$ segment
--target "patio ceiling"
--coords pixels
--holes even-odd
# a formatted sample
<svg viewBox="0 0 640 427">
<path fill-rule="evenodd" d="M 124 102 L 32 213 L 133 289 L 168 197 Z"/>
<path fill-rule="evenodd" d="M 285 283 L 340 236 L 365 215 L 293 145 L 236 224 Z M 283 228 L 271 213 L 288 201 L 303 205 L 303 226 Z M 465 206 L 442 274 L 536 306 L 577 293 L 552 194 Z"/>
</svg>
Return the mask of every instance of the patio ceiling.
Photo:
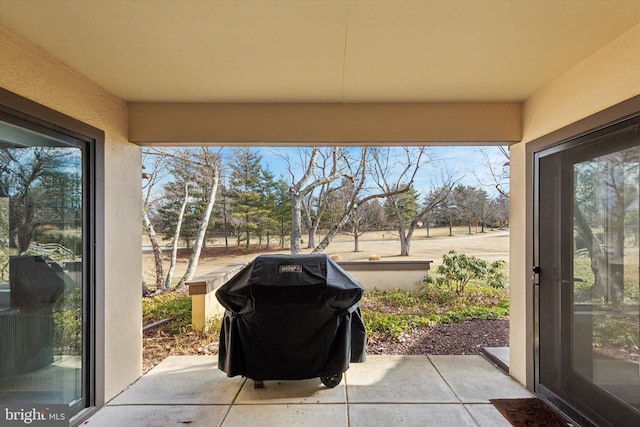
<svg viewBox="0 0 640 427">
<path fill-rule="evenodd" d="M 148 1 L 0 0 L 0 23 L 124 100 L 135 102 L 264 103 L 422 103 L 445 102 L 520 102 L 640 21 L 640 2 L 636 0 L 499 0 L 361 1 L 357 0 L 313 1 L 262 0 L 254 1 Z"/>
</svg>

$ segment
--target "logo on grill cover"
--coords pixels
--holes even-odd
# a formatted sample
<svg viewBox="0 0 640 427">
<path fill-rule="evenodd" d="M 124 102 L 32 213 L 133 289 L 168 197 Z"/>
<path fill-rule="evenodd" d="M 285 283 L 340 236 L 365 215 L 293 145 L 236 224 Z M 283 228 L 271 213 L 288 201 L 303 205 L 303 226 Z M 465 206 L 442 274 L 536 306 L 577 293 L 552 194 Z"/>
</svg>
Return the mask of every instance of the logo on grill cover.
<svg viewBox="0 0 640 427">
<path fill-rule="evenodd" d="M 279 268 L 279 273 L 301 273 L 302 271 L 302 266 L 300 265 L 280 265 Z"/>
</svg>

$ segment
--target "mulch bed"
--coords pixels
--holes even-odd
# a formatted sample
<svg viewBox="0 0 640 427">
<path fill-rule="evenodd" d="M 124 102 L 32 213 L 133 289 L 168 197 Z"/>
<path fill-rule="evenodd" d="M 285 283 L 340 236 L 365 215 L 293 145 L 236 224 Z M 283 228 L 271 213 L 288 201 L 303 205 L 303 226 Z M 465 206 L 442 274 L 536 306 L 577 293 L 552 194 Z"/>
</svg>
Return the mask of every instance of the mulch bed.
<svg viewBox="0 0 640 427">
<path fill-rule="evenodd" d="M 476 319 L 458 323 L 440 324 L 433 326 L 427 326 L 414 329 L 411 334 L 402 335 L 397 339 L 377 339 L 370 337 L 367 346 L 367 354 L 421 355 L 479 355 L 483 347 L 509 347 L 509 319 L 483 320 Z"/>
</svg>

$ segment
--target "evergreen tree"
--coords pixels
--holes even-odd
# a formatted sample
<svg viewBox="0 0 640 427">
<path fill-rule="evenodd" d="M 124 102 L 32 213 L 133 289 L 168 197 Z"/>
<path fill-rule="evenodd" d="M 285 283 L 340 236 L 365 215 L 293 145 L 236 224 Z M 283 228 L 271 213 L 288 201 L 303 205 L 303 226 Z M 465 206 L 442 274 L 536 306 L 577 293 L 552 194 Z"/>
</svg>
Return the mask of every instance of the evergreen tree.
<svg viewBox="0 0 640 427">
<path fill-rule="evenodd" d="M 273 205 L 270 209 L 271 213 L 270 217 L 276 222 L 276 228 L 279 238 L 279 243 L 280 247 L 284 247 L 285 245 L 286 236 L 290 234 L 292 220 L 291 197 L 288 184 L 282 177 L 274 183 L 272 190 L 273 198 Z"/>
<path fill-rule="evenodd" d="M 232 205 L 233 210 L 232 215 L 240 220 L 239 230 L 244 234 L 246 248 L 249 249 L 251 235 L 259 232 L 263 218 L 268 215 L 268 210 L 264 208 L 265 171 L 262 165 L 262 156 L 248 148 L 239 148 L 234 150 L 234 156 L 229 166 L 231 171 L 230 178 L 230 187 L 233 200 Z"/>
</svg>

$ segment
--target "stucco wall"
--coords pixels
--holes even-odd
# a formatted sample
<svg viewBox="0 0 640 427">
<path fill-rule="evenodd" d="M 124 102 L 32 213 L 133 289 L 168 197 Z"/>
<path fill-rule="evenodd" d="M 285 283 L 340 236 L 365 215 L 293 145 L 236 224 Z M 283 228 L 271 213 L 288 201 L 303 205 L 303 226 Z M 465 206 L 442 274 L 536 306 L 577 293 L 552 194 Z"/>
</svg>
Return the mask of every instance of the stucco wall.
<svg viewBox="0 0 640 427">
<path fill-rule="evenodd" d="M 511 342 L 510 365 L 511 375 L 529 386 L 533 385 L 533 342 L 531 334 L 533 327 L 532 311 L 533 304 L 531 278 L 532 261 L 530 257 L 533 245 L 531 227 L 527 222 L 527 205 L 530 201 L 532 179 L 526 155 L 527 145 L 536 139 L 640 94 L 640 24 L 636 26 L 553 81 L 544 86 L 525 102 L 523 116 L 523 141 L 511 147 L 511 211 L 510 215 L 511 237 L 510 251 L 511 317 Z"/>
<path fill-rule="evenodd" d="M 0 86 L 10 91 L 104 131 L 105 135 L 104 156 L 104 173 L 97 177 L 99 188 L 104 195 L 104 206 L 96 209 L 104 209 L 104 247 L 97 249 L 105 253 L 104 274 L 104 289 L 99 289 L 97 293 L 104 292 L 104 312 L 106 327 L 104 342 L 104 368 L 108 374 L 104 380 L 104 390 L 98 391 L 107 401 L 141 375 L 141 287 L 140 217 L 141 149 L 127 140 L 127 104 L 46 53 L 16 36 L 5 28 L 0 28 Z"/>
<path fill-rule="evenodd" d="M 602 49 L 586 59 L 569 71 L 540 89 L 525 103 L 523 118 L 523 142 L 528 142 L 553 131 L 632 97 L 640 93 L 640 23 Z"/>
</svg>

